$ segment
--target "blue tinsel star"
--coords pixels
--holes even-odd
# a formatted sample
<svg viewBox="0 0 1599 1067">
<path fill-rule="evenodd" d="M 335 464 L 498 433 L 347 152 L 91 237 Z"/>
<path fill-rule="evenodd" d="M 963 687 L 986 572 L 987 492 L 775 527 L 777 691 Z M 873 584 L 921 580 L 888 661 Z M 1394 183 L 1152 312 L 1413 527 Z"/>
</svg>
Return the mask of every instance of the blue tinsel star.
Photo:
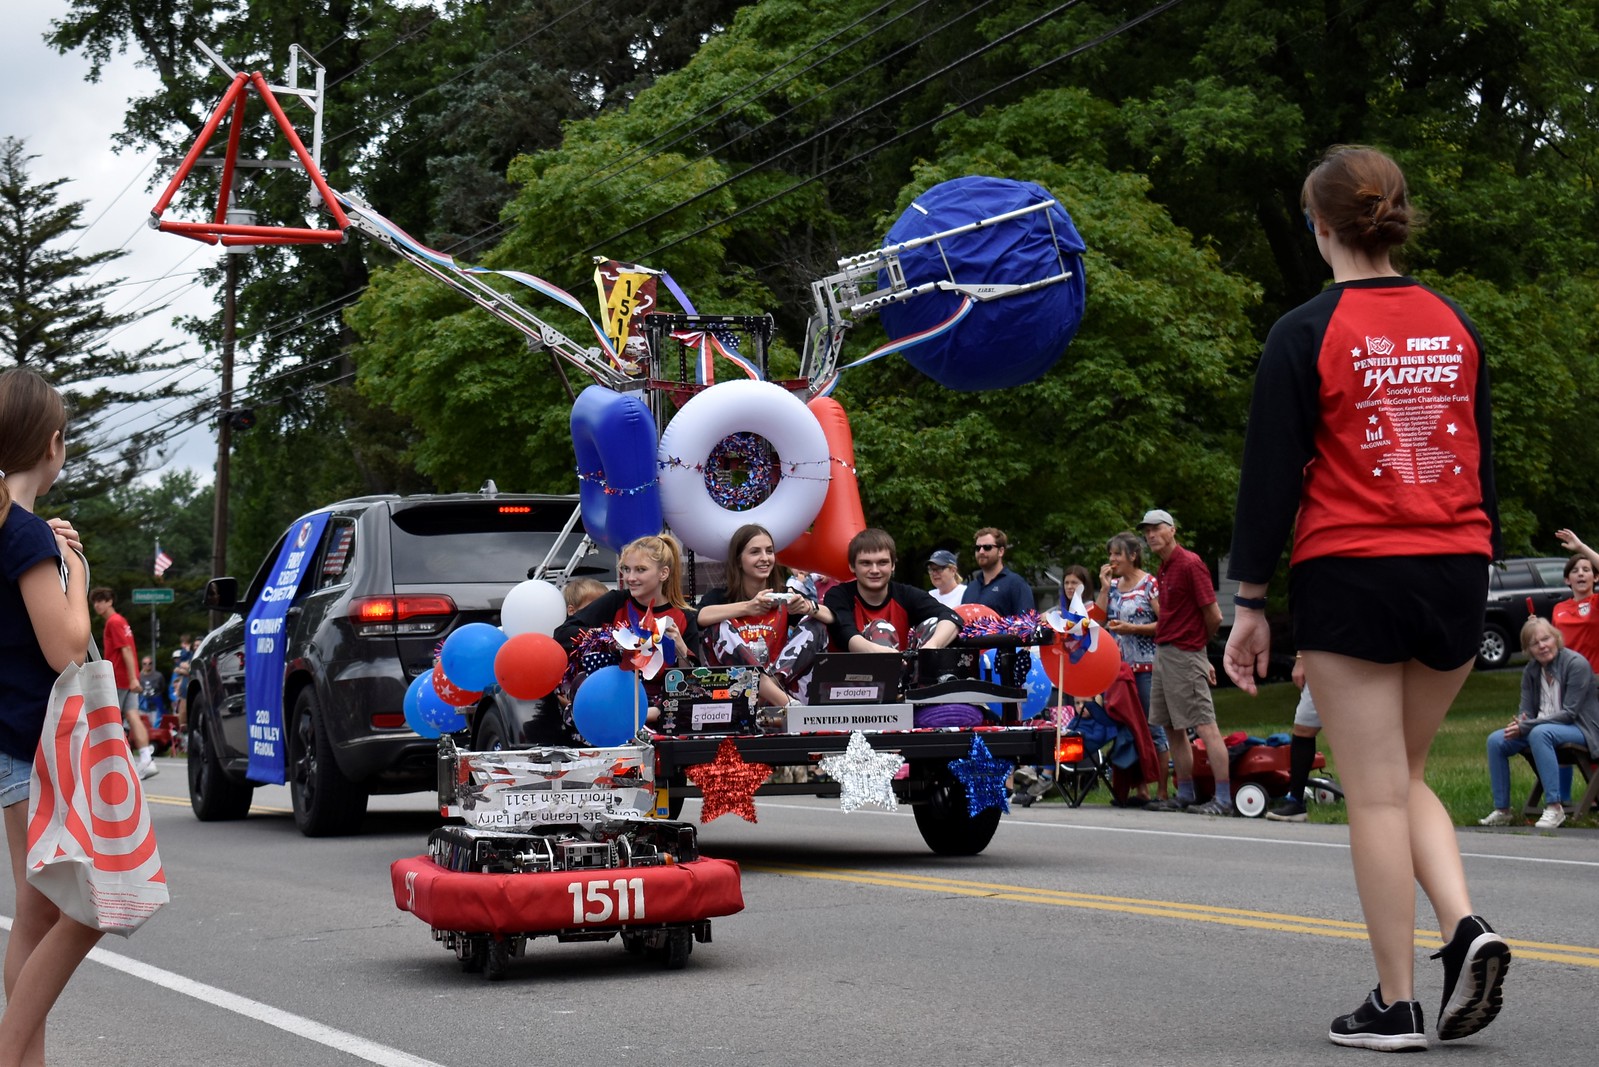
<svg viewBox="0 0 1599 1067">
<path fill-rule="evenodd" d="M 961 783 L 966 794 L 969 815 L 974 817 L 988 808 L 999 806 L 1003 812 L 1010 812 L 1005 781 L 1012 769 L 1011 762 L 994 758 L 982 738 L 974 736 L 968 757 L 949 762 L 949 769 Z"/>
</svg>

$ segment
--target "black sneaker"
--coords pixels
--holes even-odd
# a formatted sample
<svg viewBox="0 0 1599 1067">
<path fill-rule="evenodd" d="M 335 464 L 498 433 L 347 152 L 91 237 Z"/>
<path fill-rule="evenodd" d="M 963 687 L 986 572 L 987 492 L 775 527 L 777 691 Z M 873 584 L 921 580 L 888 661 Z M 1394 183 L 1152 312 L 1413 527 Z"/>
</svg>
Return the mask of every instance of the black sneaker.
<svg viewBox="0 0 1599 1067">
<path fill-rule="evenodd" d="M 1415 1000 L 1400 1001 L 1384 1007 L 1380 1004 L 1380 987 L 1371 992 L 1366 1001 L 1353 1012 L 1335 1019 L 1329 1030 L 1329 1040 L 1340 1045 L 1389 1052 L 1423 1051 L 1428 1048 L 1421 1005 Z"/>
<path fill-rule="evenodd" d="M 1451 941 L 1430 958 L 1443 960 L 1445 972 L 1444 990 L 1437 1028 L 1439 1040 L 1453 1040 L 1466 1037 L 1483 1029 L 1496 1017 L 1502 1007 L 1502 983 L 1511 959 L 1511 952 L 1504 940 L 1479 916 L 1469 916 L 1459 921 Z"/>
<path fill-rule="evenodd" d="M 1302 799 L 1295 797 L 1286 797 L 1265 814 L 1266 819 L 1276 821 L 1302 822 L 1307 820 L 1307 809 Z"/>
<path fill-rule="evenodd" d="M 1180 801 L 1173 798 L 1155 800 L 1144 806 L 1144 810 L 1155 812 L 1183 812 L 1187 807 Z"/>
</svg>

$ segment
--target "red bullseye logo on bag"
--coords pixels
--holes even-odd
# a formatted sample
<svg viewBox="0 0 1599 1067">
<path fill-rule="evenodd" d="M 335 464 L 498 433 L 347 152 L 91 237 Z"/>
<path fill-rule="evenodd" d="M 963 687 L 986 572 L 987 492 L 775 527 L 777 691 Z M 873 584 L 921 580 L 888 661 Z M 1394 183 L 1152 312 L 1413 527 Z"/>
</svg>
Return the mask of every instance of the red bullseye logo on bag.
<svg viewBox="0 0 1599 1067">
<path fill-rule="evenodd" d="M 62 693 L 62 681 L 52 697 L 60 712 L 49 721 L 34 764 L 37 782 L 30 819 L 28 863 L 30 880 L 74 919 L 110 932 L 128 934 L 168 899 L 166 881 L 150 816 L 124 735 L 121 711 L 110 695 L 89 701 L 79 692 Z M 109 670 L 103 670 L 106 693 L 111 694 Z M 84 671 L 103 668 L 103 661 Z"/>
</svg>

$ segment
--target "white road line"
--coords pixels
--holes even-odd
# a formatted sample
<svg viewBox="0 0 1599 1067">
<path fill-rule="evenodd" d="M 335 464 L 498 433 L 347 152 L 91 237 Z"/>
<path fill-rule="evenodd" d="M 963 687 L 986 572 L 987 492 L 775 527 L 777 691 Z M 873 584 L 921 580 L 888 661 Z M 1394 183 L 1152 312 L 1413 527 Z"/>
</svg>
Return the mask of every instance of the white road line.
<svg viewBox="0 0 1599 1067">
<path fill-rule="evenodd" d="M 195 998 L 208 1005 L 221 1008 L 350 1055 L 381 1067 L 444 1067 L 437 1063 L 322 1024 L 306 1018 L 191 979 L 179 974 L 97 947 L 89 953 L 88 959 L 134 977 Z M 12 926 L 11 916 L 0 916 L 0 927 L 9 932 Z"/>
<path fill-rule="evenodd" d="M 1348 850 L 1348 842 L 1331 842 L 1268 838 L 1243 835 L 1209 834 L 1179 831 L 1122 827 L 1094 826 L 1017 819 L 1005 821 L 1003 825 L 1061 831 L 1098 832 L 1232 841 L 1274 846 L 1322 848 Z M 1599 869 L 1599 861 L 1520 856 L 1462 851 L 1462 858 L 1484 859 L 1537 864 L 1567 865 Z M 771 803 L 762 801 L 760 807 L 792 811 L 839 815 L 869 815 L 910 818 L 910 812 L 861 809 L 844 814 L 836 809 L 794 804 Z"/>
</svg>

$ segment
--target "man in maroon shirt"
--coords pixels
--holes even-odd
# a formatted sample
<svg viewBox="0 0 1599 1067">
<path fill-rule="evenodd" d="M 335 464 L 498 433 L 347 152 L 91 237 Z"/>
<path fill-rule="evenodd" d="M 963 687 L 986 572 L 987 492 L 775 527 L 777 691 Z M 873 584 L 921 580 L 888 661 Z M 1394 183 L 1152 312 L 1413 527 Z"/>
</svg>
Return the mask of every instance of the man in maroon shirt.
<svg viewBox="0 0 1599 1067">
<path fill-rule="evenodd" d="M 1147 511 L 1139 527 L 1154 554 L 1160 558 L 1156 654 L 1152 677 L 1150 722 L 1166 727 L 1178 789 L 1175 799 L 1150 805 L 1152 810 L 1183 810 L 1199 814 L 1229 816 L 1233 814 L 1228 753 L 1218 730 L 1210 689 L 1216 678 L 1205 648 L 1218 629 L 1222 619 L 1209 571 L 1197 555 L 1177 544 L 1174 518 L 1163 509 Z M 1192 778 L 1194 753 L 1186 732 L 1191 727 L 1204 743 L 1215 783 L 1215 796 L 1204 804 L 1197 804 Z"/>
<path fill-rule="evenodd" d="M 91 606 L 105 621 L 102 637 L 103 656 L 112 663 L 122 712 L 128 727 L 136 770 L 141 778 L 149 778 L 160 770 L 154 762 L 154 752 L 149 733 L 138 708 L 138 700 L 142 690 L 137 667 L 137 655 L 133 630 L 125 618 L 114 610 L 114 591 L 105 587 L 96 587 L 90 594 Z"/>
</svg>

